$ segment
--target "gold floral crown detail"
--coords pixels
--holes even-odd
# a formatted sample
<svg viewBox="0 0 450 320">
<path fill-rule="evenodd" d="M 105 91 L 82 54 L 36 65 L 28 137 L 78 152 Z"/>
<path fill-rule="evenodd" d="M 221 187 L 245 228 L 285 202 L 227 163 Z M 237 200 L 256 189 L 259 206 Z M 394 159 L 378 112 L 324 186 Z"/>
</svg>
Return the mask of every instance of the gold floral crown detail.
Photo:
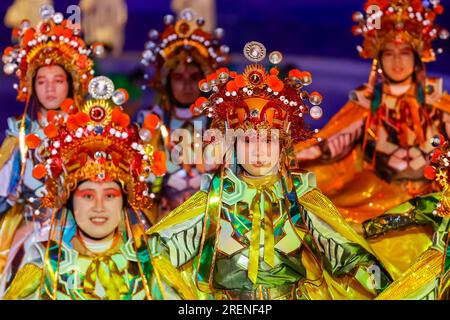
<svg viewBox="0 0 450 320">
<path fill-rule="evenodd" d="M 151 175 L 163 175 L 166 169 L 165 164 L 165 154 L 159 151 L 155 151 L 150 142 L 152 135 L 159 125 L 159 118 L 154 115 L 147 116 L 142 128 L 130 123 L 130 119 L 120 106 L 128 100 L 128 93 L 123 89 L 115 90 L 112 81 L 104 76 L 93 78 L 89 84 L 89 92 L 92 98 L 86 102 L 80 110 L 66 104 L 60 107 L 69 114 L 66 122 L 63 116 L 54 112 L 49 112 L 47 118 L 49 122 L 44 129 L 46 137 L 42 143 L 36 134 L 29 134 L 26 138 L 26 143 L 29 148 L 38 148 L 42 161 L 33 168 L 33 176 L 37 179 L 46 179 L 46 185 L 47 195 L 42 198 L 43 206 L 60 208 L 67 200 L 70 194 L 79 182 L 86 180 L 102 181 L 118 181 L 124 186 L 131 206 L 141 209 L 148 208 L 151 202 L 151 197 L 148 193 L 146 181 Z"/>
<path fill-rule="evenodd" d="M 432 0 L 423 2 L 422 0 L 368 0 L 364 6 L 365 15 L 361 12 L 354 12 L 353 19 L 357 24 L 351 29 L 355 35 L 362 35 L 364 39 L 362 45 L 356 47 L 363 58 L 378 58 L 379 52 L 385 44 L 390 41 L 409 43 L 418 54 L 423 62 L 435 61 L 435 52 L 432 46 L 432 42 L 439 37 L 444 40 L 449 37 L 449 32 L 434 23 L 437 16 L 443 13 L 443 6 L 439 4 L 439 0 Z M 438 49 L 438 53 L 442 53 L 442 49 Z"/>
<path fill-rule="evenodd" d="M 450 217 L 450 182 L 449 178 L 450 164 L 450 145 L 441 134 L 437 134 L 432 138 L 431 142 L 434 148 L 435 147 L 430 156 L 430 165 L 426 166 L 424 170 L 424 177 L 430 180 L 437 182 L 440 188 L 442 188 L 442 196 L 440 201 L 437 205 L 436 209 L 433 213 L 443 217 Z"/>
<path fill-rule="evenodd" d="M 32 90 L 32 82 L 38 67 L 53 65 L 60 65 L 71 75 L 73 82 L 74 98 L 81 101 L 83 97 L 87 92 L 87 86 L 93 75 L 93 54 L 100 55 L 104 52 L 104 47 L 98 43 L 89 48 L 81 37 L 79 28 L 63 18 L 63 13 L 56 13 L 51 5 L 42 5 L 40 11 L 42 20 L 35 28 L 31 27 L 29 20 L 23 20 L 18 28 L 13 28 L 12 37 L 18 42 L 14 46 L 5 48 L 3 55 L 4 71 L 7 75 L 15 74 L 19 80 L 19 84 L 14 85 L 18 92 L 17 99 L 21 101 L 26 101 Z"/>
<path fill-rule="evenodd" d="M 246 44 L 244 48 L 244 54 L 247 59 L 254 63 L 247 66 L 242 74 L 230 71 L 226 68 L 220 68 L 214 73 L 199 82 L 199 89 L 209 97 L 199 97 L 191 107 L 191 111 L 195 114 L 205 113 L 216 122 L 225 122 L 228 128 L 240 128 L 245 122 L 247 129 L 250 122 L 256 128 L 260 123 L 265 123 L 267 128 L 275 128 L 283 130 L 287 135 L 291 136 L 293 141 L 297 142 L 311 138 L 313 134 L 304 122 L 303 115 L 309 113 L 314 120 L 321 117 L 323 113 L 321 108 L 322 96 L 317 92 L 310 93 L 303 88 L 313 83 L 311 73 L 296 69 L 290 70 L 287 78 L 280 80 L 278 68 L 274 67 L 268 71 L 259 63 L 266 57 L 266 49 L 261 43 L 253 41 Z M 276 66 L 282 61 L 282 53 L 275 51 L 269 54 L 269 61 Z M 308 108 L 308 103 L 313 106 Z"/>
<path fill-rule="evenodd" d="M 182 11 L 177 19 L 172 15 L 166 15 L 164 18 L 165 29 L 160 33 L 155 29 L 150 30 L 148 34 L 150 40 L 145 43 L 145 49 L 142 54 L 142 58 L 141 63 L 145 66 L 152 66 L 157 70 L 153 81 L 161 81 L 161 74 L 163 67 L 171 69 L 176 62 L 184 61 L 188 63 L 195 62 L 199 64 L 203 71 L 208 73 L 219 65 L 224 64 L 228 61 L 229 48 L 225 45 L 221 45 L 220 40 L 224 37 L 224 32 L 222 28 L 216 28 L 212 34 L 202 29 L 206 20 L 202 18 L 195 19 L 196 13 L 191 9 L 186 9 Z"/>
</svg>

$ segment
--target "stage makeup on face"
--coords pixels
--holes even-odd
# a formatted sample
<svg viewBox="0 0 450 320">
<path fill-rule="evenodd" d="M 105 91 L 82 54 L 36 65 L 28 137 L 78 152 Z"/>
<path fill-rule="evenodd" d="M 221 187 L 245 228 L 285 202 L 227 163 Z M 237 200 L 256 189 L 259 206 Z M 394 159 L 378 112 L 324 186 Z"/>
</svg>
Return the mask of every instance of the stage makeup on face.
<svg viewBox="0 0 450 320">
<path fill-rule="evenodd" d="M 38 69 L 34 83 L 34 88 L 37 98 L 42 106 L 47 110 L 54 110 L 59 109 L 63 101 L 68 97 L 69 89 L 69 85 L 66 72 L 61 66 L 55 65 L 45 66 Z"/>
<path fill-rule="evenodd" d="M 84 235 L 96 240 L 104 239 L 113 237 L 121 219 L 121 213 L 123 206 L 123 200 L 121 188 L 116 182 L 105 182 L 101 183 L 92 181 L 85 181 L 79 185 L 74 194 L 73 203 L 74 216 L 77 224 Z"/>
<path fill-rule="evenodd" d="M 384 72 L 388 78 L 390 80 L 395 83 L 402 83 L 408 80 L 410 80 L 413 74 L 415 65 L 414 52 L 412 48 L 409 44 L 405 43 L 388 42 L 382 51 L 381 56 L 381 60 Z"/>
</svg>

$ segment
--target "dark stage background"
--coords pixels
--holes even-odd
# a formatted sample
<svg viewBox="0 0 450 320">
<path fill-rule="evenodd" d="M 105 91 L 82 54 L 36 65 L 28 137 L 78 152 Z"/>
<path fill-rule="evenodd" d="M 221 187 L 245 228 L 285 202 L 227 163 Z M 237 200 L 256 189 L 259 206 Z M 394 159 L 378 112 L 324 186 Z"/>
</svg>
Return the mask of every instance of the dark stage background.
<svg viewBox="0 0 450 320">
<path fill-rule="evenodd" d="M 353 36 L 350 29 L 353 24 L 351 17 L 354 11 L 361 10 L 364 1 L 344 0 L 216 0 L 217 25 L 225 29 L 224 43 L 230 46 L 233 56 L 232 65 L 242 71 L 244 62 L 240 54 L 245 43 L 254 40 L 264 43 L 268 51 L 279 50 L 285 55 L 284 64 L 296 64 L 300 69 L 312 72 L 313 82 L 311 89 L 321 92 L 324 97 L 323 107 L 325 112 L 323 117 L 312 126 L 320 128 L 347 101 L 348 92 L 367 80 L 371 62 L 360 59 L 355 48 L 362 40 Z M 128 10 L 128 17 L 124 55 L 120 58 L 99 61 L 97 74 L 109 74 L 119 84 L 138 72 L 140 55 L 147 37 L 148 29 L 155 28 L 159 30 L 163 27 L 163 16 L 171 12 L 169 0 L 127 0 Z M 15 101 L 15 92 L 12 87 L 15 80 L 2 74 L 0 76 L 0 139 L 3 139 L 6 126 L 6 117 L 19 114 L 23 111 L 23 105 Z M 438 56 L 438 60 L 428 65 L 429 76 L 444 76 L 444 86 L 448 92 L 450 88 L 450 41 L 437 40 L 435 47 L 443 47 L 444 53 Z M 440 1 L 447 10 L 437 21 L 450 30 L 450 0 Z M 0 51 L 10 44 L 10 30 L 0 23 Z M 78 4 L 77 0 L 54 0 L 55 10 L 64 13 L 69 5 Z M 138 101 L 143 98 L 142 106 L 148 105 L 149 97 L 137 88 L 130 93 Z M 0 5 L 0 12 L 2 19 L 13 0 L 1 0 Z"/>
</svg>

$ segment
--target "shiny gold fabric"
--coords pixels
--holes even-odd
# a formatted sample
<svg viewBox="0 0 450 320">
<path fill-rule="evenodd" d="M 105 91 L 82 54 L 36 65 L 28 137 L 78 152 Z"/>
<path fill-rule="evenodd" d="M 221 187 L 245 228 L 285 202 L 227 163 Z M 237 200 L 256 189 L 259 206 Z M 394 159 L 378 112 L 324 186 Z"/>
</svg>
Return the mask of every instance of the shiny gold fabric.
<svg viewBox="0 0 450 320">
<path fill-rule="evenodd" d="M 110 249 L 100 254 L 89 251 L 78 234 L 72 240 L 72 244 L 75 250 L 81 255 L 90 257 L 92 259 L 86 271 L 83 283 L 84 291 L 89 294 L 95 295 L 95 292 L 97 279 L 104 289 L 109 300 L 119 300 L 128 293 L 128 288 L 121 272 L 111 256 L 119 251 L 123 243 L 120 233 L 116 233 L 116 234 Z"/>
<path fill-rule="evenodd" d="M 2 273 L 5 266 L 9 251 L 14 235 L 16 231 L 23 219 L 23 214 L 24 206 L 20 204 L 17 204 L 10 209 L 0 220 L 0 274 Z M 11 156 L 14 151 L 18 146 L 18 138 L 11 136 L 7 136 L 3 142 L 0 148 L 0 169 L 2 168 L 11 157 Z"/>
<path fill-rule="evenodd" d="M 316 173 L 318 188 L 333 202 L 340 212 L 352 225 L 358 232 L 362 233 L 361 222 L 376 217 L 410 199 L 413 195 L 425 194 L 432 191 L 427 184 L 410 182 L 400 183 L 389 183 L 377 176 L 371 166 L 364 162 L 362 148 L 360 144 L 346 157 L 333 163 L 314 166 L 308 166 L 304 169 Z M 384 235 L 370 242 L 375 253 L 391 266 L 390 272 L 394 279 L 400 276 L 431 244 L 432 229 L 425 227 L 413 227 L 403 231 L 395 231 L 388 235 Z M 369 113 L 369 108 L 363 107 L 350 100 L 330 121 L 318 134 L 322 139 L 326 139 L 359 120 L 364 120 Z M 298 152 L 308 146 L 296 145 L 295 148 Z M 444 108 L 444 100 L 442 98 L 438 108 Z"/>
<path fill-rule="evenodd" d="M 270 209 L 267 212 L 269 213 L 264 216 L 264 260 L 269 266 L 274 267 L 275 263 L 274 261 L 275 259 L 275 246 L 274 242 L 275 240 L 273 226 L 273 215 L 270 203 L 269 205 Z"/>
<path fill-rule="evenodd" d="M 359 172 L 351 164 L 356 155 L 352 154 L 339 163 L 316 167 L 307 169 L 317 173 L 318 185 L 324 194 L 327 194 L 343 216 L 357 228 L 364 221 L 378 216 L 390 209 L 412 198 L 402 187 L 396 184 L 390 184 L 376 176 L 374 172 L 366 168 Z M 427 227 L 418 226 L 401 231 L 396 231 L 378 238 L 369 242 L 376 255 L 391 266 L 389 272 L 394 279 L 398 277 L 431 245 L 432 229 Z M 325 181 L 323 178 L 329 174 Z"/>
<path fill-rule="evenodd" d="M 97 278 L 105 291 L 109 300 L 120 300 L 122 295 L 128 294 L 128 288 L 117 266 L 110 256 L 97 256 L 91 262 L 86 271 L 84 282 L 84 288 L 86 293 L 94 294 Z"/>
<path fill-rule="evenodd" d="M 390 261 L 388 262 L 396 268 L 391 268 L 390 273 L 394 280 L 395 279 L 399 278 L 419 257 L 426 250 L 432 246 L 432 237 L 433 231 L 431 226 L 415 226 L 405 230 L 393 231 L 376 239 L 370 240 L 369 242 L 374 251 L 379 258 L 384 261 Z"/>
<path fill-rule="evenodd" d="M 304 245 L 301 255 L 301 261 L 307 273 L 306 278 L 299 283 L 296 296 L 300 298 L 311 299 L 355 299 L 359 300 L 368 299 L 373 299 L 377 294 L 364 287 L 352 276 L 345 276 L 337 278 L 333 278 L 326 270 L 323 266 L 321 260 Z M 360 245 L 371 253 L 373 252 L 367 242 L 354 231 L 345 221 L 331 202 L 315 188 L 299 198 L 300 204 L 331 226 L 339 233 L 350 240 Z M 205 209 L 207 197 L 205 192 L 200 191 L 190 198 L 190 199 L 155 226 L 148 231 L 149 235 L 154 234 L 164 229 L 190 219 L 199 214 L 199 212 Z M 224 298 L 221 291 L 213 291 L 215 300 Z M 300 238 L 304 239 L 305 234 L 304 230 L 295 228 Z M 182 273 L 191 271 L 190 265 L 187 269 L 182 271 Z"/>
<path fill-rule="evenodd" d="M 299 203 L 310 212 L 312 212 L 328 224 L 338 233 L 349 240 L 359 245 L 373 255 L 373 251 L 367 241 L 362 237 L 348 224 L 346 222 L 332 202 L 317 189 L 314 189 L 299 198 Z M 390 265 L 386 265 L 387 269 Z"/>
<path fill-rule="evenodd" d="M 264 195 L 264 260 L 269 266 L 274 267 L 275 254 L 274 247 L 274 240 L 272 216 L 272 203 L 276 198 L 275 193 L 270 189 L 279 178 L 277 175 L 267 177 L 263 179 L 252 179 L 243 175 L 242 178 L 249 186 L 256 189 L 256 194 L 250 206 L 250 213 L 252 216 L 252 223 L 250 247 L 249 258 L 249 268 L 248 275 L 250 280 L 254 283 L 256 283 L 257 279 L 259 264 L 260 247 L 261 225 L 261 199 Z"/>
<path fill-rule="evenodd" d="M 251 204 L 250 212 L 252 215 L 252 226 L 250 244 L 249 253 L 248 276 L 251 281 L 255 284 L 257 280 L 258 271 L 259 263 L 260 243 L 261 223 L 261 216 L 260 207 L 261 197 L 261 193 L 258 193 L 254 198 Z"/>
<path fill-rule="evenodd" d="M 90 298 L 99 299 L 94 293 L 97 279 L 105 290 L 107 298 L 111 300 L 123 299 L 129 290 L 117 266 L 111 258 L 112 253 L 117 252 L 124 243 L 120 240 L 103 254 L 95 255 L 87 250 L 75 237 L 72 243 L 76 248 L 80 250 L 79 254 L 88 256 L 93 258 L 85 274 L 85 279 L 83 283 L 84 292 L 90 294 Z M 191 263 L 178 270 L 165 258 L 157 255 L 152 261 L 153 267 L 161 276 L 163 282 L 174 290 L 183 299 L 192 300 L 200 298 L 192 277 L 193 272 Z M 16 300 L 29 298 L 38 291 L 42 280 L 42 269 L 33 264 L 26 264 L 16 275 L 3 299 L 12 300 Z M 53 279 L 54 275 L 50 267 L 46 267 L 46 271 L 48 279 Z M 47 291 L 48 297 L 52 295 Z M 205 295 L 204 299 L 209 298 Z"/>
<path fill-rule="evenodd" d="M 365 108 L 356 103 L 350 100 L 342 109 L 337 112 L 327 124 L 316 136 L 318 137 L 325 138 L 330 136 L 336 133 L 349 126 L 360 119 L 364 119 L 370 112 L 368 108 Z M 314 139 L 310 139 L 299 143 L 294 146 L 294 151 L 297 152 L 317 143 Z M 351 115 L 351 117 L 348 116 Z"/>
<path fill-rule="evenodd" d="M 445 112 L 450 113 L 450 96 L 446 91 L 442 96 L 434 105 L 436 108 Z"/>
<path fill-rule="evenodd" d="M 306 208 L 326 221 L 338 232 L 347 238 L 359 244 L 371 253 L 378 257 L 394 280 L 399 277 L 411 264 L 415 262 L 420 255 L 422 253 L 431 246 L 431 237 L 432 231 L 431 227 L 425 226 L 420 226 L 414 227 L 401 231 L 396 231 L 390 234 L 368 242 L 356 233 L 348 224 L 344 223 L 342 218 L 337 210 L 332 203 L 326 203 L 330 201 L 316 190 L 307 194 L 301 198 L 301 204 Z M 327 207 L 327 211 L 322 209 Z"/>
<path fill-rule="evenodd" d="M 370 292 L 360 284 L 351 276 L 347 276 L 336 278 L 332 277 L 310 251 L 304 250 L 302 253 L 301 260 L 307 272 L 306 279 L 301 281 L 297 289 L 297 296 L 312 300 L 363 300 L 372 299 L 377 295 Z"/>
<path fill-rule="evenodd" d="M 354 175 L 352 180 L 344 183 L 339 193 L 330 196 L 330 198 L 347 220 L 357 223 L 361 223 L 366 220 L 373 218 L 382 214 L 389 209 L 398 205 L 412 198 L 401 186 L 392 183 L 390 184 L 376 176 L 374 172 L 367 167 Z M 320 188 L 320 182 L 318 182 Z"/>
<path fill-rule="evenodd" d="M 16 147 L 18 147 L 19 142 L 17 137 L 12 136 L 8 136 L 4 140 L 0 149 L 0 170 L 10 158 L 12 154 Z"/>
<path fill-rule="evenodd" d="M 163 219 L 149 229 L 147 232 L 148 235 L 155 234 L 160 231 L 183 222 L 192 218 L 196 216 L 204 213 L 208 196 L 206 192 L 202 191 L 198 191 L 185 202 L 180 206 L 175 209 Z"/>
<path fill-rule="evenodd" d="M 6 213 L 0 221 L 0 274 L 2 274 L 4 268 L 6 263 L 11 245 L 14 238 L 15 233 L 18 228 L 23 220 L 24 205 L 20 204 L 16 204 Z"/>
<path fill-rule="evenodd" d="M 389 300 L 412 299 L 416 298 L 415 295 L 427 284 L 434 281 L 439 275 L 441 273 L 443 261 L 443 254 L 435 249 L 429 249 L 423 253 L 415 264 L 410 267 L 407 271 L 376 298 L 378 300 Z"/>
<path fill-rule="evenodd" d="M 22 268 L 20 269 L 3 298 L 3 300 L 16 300 L 23 299 L 29 296 L 35 292 L 39 288 L 41 273 L 42 269 L 33 264 L 27 264 Z"/>
<path fill-rule="evenodd" d="M 195 300 L 200 298 L 201 294 L 196 287 L 194 282 L 192 278 L 193 271 L 192 262 L 186 265 L 179 269 L 177 269 L 165 258 L 161 256 L 157 256 L 152 260 L 154 268 L 158 271 L 161 276 L 164 283 L 175 289 L 182 299 L 189 300 Z"/>
</svg>

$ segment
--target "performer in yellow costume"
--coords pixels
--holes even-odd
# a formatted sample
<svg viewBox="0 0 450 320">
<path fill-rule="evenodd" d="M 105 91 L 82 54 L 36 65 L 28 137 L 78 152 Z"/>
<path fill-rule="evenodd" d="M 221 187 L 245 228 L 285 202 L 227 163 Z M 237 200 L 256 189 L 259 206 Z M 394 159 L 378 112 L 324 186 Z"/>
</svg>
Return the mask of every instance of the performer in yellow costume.
<svg viewBox="0 0 450 320">
<path fill-rule="evenodd" d="M 40 9 L 42 21 L 36 26 L 32 27 L 28 21 L 24 20 L 19 27 L 13 30 L 12 37 L 18 43 L 5 49 L 2 58 L 4 65 L 3 69 L 6 74 L 17 76 L 18 82 L 14 86 L 17 91 L 17 99 L 25 104 L 24 115 L 8 118 L 8 129 L 0 151 L 0 274 L 5 267 L 15 269 L 20 262 L 21 253 L 26 245 L 25 240 L 30 237 L 46 237 L 45 232 L 48 231 L 49 211 L 44 208 L 38 210 L 39 204 L 36 200 L 45 189 L 42 183 L 32 177 L 31 171 L 37 159 L 35 153 L 25 145 L 25 134 L 34 133 L 41 137 L 48 128 L 48 117 L 57 114 L 67 117 L 67 111 L 71 108 L 79 106 L 87 92 L 87 86 L 93 74 L 93 52 L 102 53 L 102 46 L 89 47 L 85 44 L 78 29 L 50 6 L 44 4 Z M 39 12 L 38 6 L 35 10 Z"/>
<path fill-rule="evenodd" d="M 80 110 L 72 110 L 65 124 L 58 118 L 50 119 L 54 130 L 46 132 L 46 136 L 38 148 L 42 161 L 33 168 L 34 178 L 45 180 L 47 194 L 41 198 L 43 207 L 54 208 L 48 240 L 34 243 L 26 253 L 23 264 L 6 292 L 5 299 L 69 299 L 73 300 L 96 299 L 122 300 L 137 299 L 196 299 L 195 294 L 172 265 L 161 257 L 154 258 L 144 232 L 150 227 L 144 212 L 152 206 L 146 181 L 150 174 L 164 174 L 165 163 L 150 144 L 140 138 L 140 130 L 156 131 L 157 122 L 151 127 L 142 128 L 130 123 L 130 118 L 119 106 L 126 102 L 127 94 L 123 89 L 115 89 L 111 80 L 101 76 L 90 80 L 89 91 L 92 99 L 86 101 Z"/>
<path fill-rule="evenodd" d="M 310 73 L 292 69 L 287 78 L 281 78 L 276 67 L 267 70 L 259 63 L 266 55 L 266 48 L 258 42 L 249 42 L 244 49 L 245 56 L 252 62 L 241 75 L 222 68 L 200 82 L 200 86 L 209 86 L 209 98 L 200 97 L 192 107 L 194 113 L 206 112 L 213 120 L 212 131 L 207 131 L 209 142 L 214 141 L 204 151 L 209 152 L 216 148 L 229 151 L 217 158 L 226 160 L 214 174 L 205 174 L 202 178 L 202 189 L 148 231 L 150 241 L 160 256 L 166 257 L 180 270 L 193 266 L 193 276 L 200 291 L 214 295 L 215 299 L 372 299 L 389 283 L 390 278 L 383 265 L 374 255 L 367 242 L 350 227 L 331 202 L 316 188 L 314 174 L 299 170 L 293 158 L 291 143 L 313 138 L 303 119 L 309 112 L 317 112 L 322 99 L 317 92 L 308 92 L 305 87 L 312 82 Z M 278 64 L 282 61 L 282 53 L 275 51 L 268 56 L 271 63 Z"/>
<path fill-rule="evenodd" d="M 427 78 L 424 63 L 435 59 L 432 43 L 437 37 L 448 38 L 448 31 L 434 24 L 436 16 L 444 9 L 434 1 L 425 6 L 419 1 L 396 0 L 388 1 L 374 1 L 366 2 L 364 9 L 368 12 L 367 18 L 360 11 L 353 16 L 358 23 L 352 31 L 363 36 L 365 42 L 358 48 L 362 57 L 374 59 L 368 83 L 352 92 L 350 100 L 317 135 L 322 140 L 318 143 L 297 144 L 296 149 L 298 157 L 308 169 L 317 174 L 319 188 L 332 199 L 343 215 L 362 233 L 361 222 L 376 217 L 393 207 L 415 196 L 431 192 L 433 186 L 423 177 L 423 170 L 427 163 L 427 154 L 431 151 L 430 139 L 439 132 L 446 136 L 450 135 L 450 96 L 443 92 L 442 79 Z M 429 244 L 432 231 L 423 226 L 385 236 L 397 238 L 391 242 L 379 238 L 372 243 L 377 252 L 391 258 L 399 268 L 397 275 L 408 267 Z"/>
</svg>

